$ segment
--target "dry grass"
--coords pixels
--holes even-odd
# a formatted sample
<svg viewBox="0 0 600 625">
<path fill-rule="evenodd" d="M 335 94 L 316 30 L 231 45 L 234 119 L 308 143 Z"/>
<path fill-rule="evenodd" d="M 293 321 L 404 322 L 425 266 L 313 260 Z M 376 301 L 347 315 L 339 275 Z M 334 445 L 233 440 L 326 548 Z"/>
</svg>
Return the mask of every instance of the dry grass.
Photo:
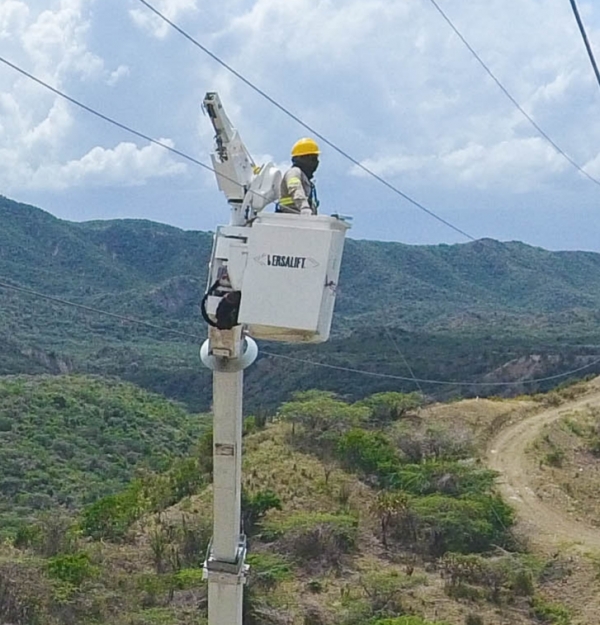
<svg viewBox="0 0 600 625">
<path fill-rule="evenodd" d="M 567 412 L 558 422 L 545 426 L 529 452 L 535 468 L 531 481 L 535 491 L 540 497 L 573 517 L 590 525 L 600 527 L 600 501 L 598 497 L 598 485 L 600 481 L 600 457 L 591 452 L 591 448 L 597 436 L 596 431 L 600 423 L 600 419 L 596 410 L 585 409 L 574 412 Z"/>
</svg>

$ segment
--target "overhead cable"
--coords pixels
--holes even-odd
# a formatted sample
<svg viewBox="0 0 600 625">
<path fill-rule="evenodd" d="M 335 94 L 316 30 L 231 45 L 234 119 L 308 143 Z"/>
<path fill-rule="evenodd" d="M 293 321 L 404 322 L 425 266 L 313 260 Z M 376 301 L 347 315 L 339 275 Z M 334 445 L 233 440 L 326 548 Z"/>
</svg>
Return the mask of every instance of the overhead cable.
<svg viewBox="0 0 600 625">
<path fill-rule="evenodd" d="M 308 131 L 364 172 L 413 205 L 438 221 L 470 240 L 475 241 L 474 237 L 437 214 L 402 191 L 359 161 L 304 121 L 252 82 L 195 39 L 163 14 L 146 0 L 138 0 L 178 32 L 224 68 L 273 105 Z"/>
<path fill-rule="evenodd" d="M 136 318 L 124 316 L 107 311 L 91 307 L 41 293 L 35 290 L 0 281 L 0 287 L 19 292 L 53 302 L 82 310 L 86 312 L 90 312 L 110 317 L 118 320 L 136 324 L 165 332 L 203 341 L 205 337 L 172 329 L 167 328 L 148 322 Z"/>
<path fill-rule="evenodd" d="M 215 171 L 212 167 L 185 153 L 132 128 L 100 112 L 68 95 L 4 58 L 0 55 L 0 61 L 61 97 L 101 119 L 134 135 L 144 139 L 169 151 L 231 182 L 238 184 L 235 180 Z M 476 239 L 434 213 L 397 189 L 392 185 L 366 168 L 352 157 L 346 154 L 314 130 L 314 134 L 345 156 L 354 163 L 375 177 L 381 182 L 436 219 L 474 242 Z M 288 113 L 307 128 L 311 129 L 290 113 Z M 258 192 L 250 190 L 255 195 L 265 196 Z"/>
<path fill-rule="evenodd" d="M 569 0 L 578 26 L 591 63 L 598 83 L 600 86 L 600 74 L 594 55 L 593 51 L 589 42 L 585 28 L 581 18 L 579 12 L 576 2 L 576 0 Z"/>
<path fill-rule="evenodd" d="M 97 117 L 138 137 L 167 150 L 172 153 L 225 179 L 235 184 L 240 184 L 236 180 L 221 173 L 216 171 L 212 167 L 193 157 L 165 143 L 155 139 L 139 131 L 108 116 L 72 97 L 47 83 L 1 56 L 0 61 L 25 76 L 57 95 Z M 253 194 L 258 196 L 265 197 L 265 195 L 253 190 L 248 190 Z"/>
<path fill-rule="evenodd" d="M 435 385 L 454 386 L 491 387 L 521 386 L 563 378 L 590 368 L 600 363 L 600 357 L 585 365 L 563 373 L 545 377 L 515 382 L 485 382 L 451 381 L 437 380 L 371 372 L 348 367 L 334 365 L 307 360 L 285 355 L 271 353 L 262 351 L 262 353 L 266 354 L 272 357 L 279 358 L 306 364 L 353 373 L 361 374 L 369 376 Z"/>
<path fill-rule="evenodd" d="M 396 350 L 406 366 L 411 376 L 420 392 L 423 393 L 423 390 L 415 375 L 413 370 L 401 349 L 400 348 L 392 333 L 387 325 L 384 325 L 385 332 Z"/>
<path fill-rule="evenodd" d="M 214 171 L 211 167 L 192 157 L 168 145 L 130 127 L 100 112 L 68 95 L 4 58 L 0 56 L 0 61 L 25 76 L 61 97 L 101 119 L 153 144 L 157 145 L 193 163 L 210 171 Z"/>
<path fill-rule="evenodd" d="M 587 172 L 561 148 L 556 143 L 534 120 L 524 109 L 493 73 L 480 56 L 465 38 L 435 0 L 429 0 L 432 4 L 475 58 L 504 94 L 549 144 L 574 167 L 582 174 L 595 184 L 600 186 L 600 180 L 591 175 Z"/>
<path fill-rule="evenodd" d="M 600 363 L 600 357 L 581 367 L 556 375 L 516 382 L 485 382 L 436 380 L 387 374 L 318 362 L 291 356 L 266 351 L 261 349 L 260 353 L 275 359 L 282 359 L 303 364 L 373 377 L 427 384 L 448 386 L 497 387 L 521 386 L 564 378 L 592 367 Z M 47 295 L 33 289 L 12 284 L 4 278 L 0 278 L 0 288 L 4 288 L 63 305 L 113 318 L 118 320 L 136 324 L 161 331 L 204 342 L 205 337 L 192 333 L 171 329 L 135 318 L 120 315 L 103 310 Z"/>
</svg>

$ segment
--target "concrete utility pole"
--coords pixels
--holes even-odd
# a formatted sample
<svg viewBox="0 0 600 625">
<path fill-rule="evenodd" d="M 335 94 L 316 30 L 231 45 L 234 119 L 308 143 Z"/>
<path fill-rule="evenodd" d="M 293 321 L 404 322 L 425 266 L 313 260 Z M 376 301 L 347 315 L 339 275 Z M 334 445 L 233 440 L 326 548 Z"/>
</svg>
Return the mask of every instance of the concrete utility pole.
<svg viewBox="0 0 600 625">
<path fill-rule="evenodd" d="M 228 118 L 216 93 L 206 93 L 204 107 L 215 129 L 215 151 L 211 156 L 219 188 L 225 194 L 231 210 L 229 225 L 217 227 L 209 269 L 208 289 L 202 301 L 202 314 L 209 326 L 209 336 L 201 348 L 201 361 L 213 371 L 213 445 L 214 473 L 213 536 L 204 566 L 205 575 L 208 580 L 209 625 L 243 625 L 243 587 L 248 570 L 246 563 L 246 540 L 241 527 L 241 489 L 243 370 L 255 361 L 258 353 L 257 345 L 249 335 L 266 340 L 308 343 L 324 342 L 329 337 L 345 235 L 348 225 L 343 218 L 318 215 L 262 214 L 264 207 L 278 198 L 282 174 L 272 163 L 257 167 Z"/>
<path fill-rule="evenodd" d="M 202 346 L 201 355 L 203 361 L 213 372 L 213 457 L 214 461 L 213 474 L 213 536 L 205 566 L 208 581 L 209 625 L 236 625 L 242 623 L 243 587 L 246 571 L 246 538 L 241 532 L 241 482 L 243 369 L 252 364 L 258 352 L 255 342 L 248 338 L 243 339 L 240 325 L 230 330 L 210 329 L 214 343 L 219 343 L 223 354 L 228 344 L 231 349 L 228 355 L 221 355 L 209 354 L 210 339 Z"/>
</svg>

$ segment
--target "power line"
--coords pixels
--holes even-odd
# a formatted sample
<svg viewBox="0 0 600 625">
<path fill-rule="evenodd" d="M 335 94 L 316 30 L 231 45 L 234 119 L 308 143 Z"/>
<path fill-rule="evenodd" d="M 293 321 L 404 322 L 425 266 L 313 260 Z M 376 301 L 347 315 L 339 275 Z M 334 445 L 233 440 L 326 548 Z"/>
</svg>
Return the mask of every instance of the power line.
<svg viewBox="0 0 600 625">
<path fill-rule="evenodd" d="M 423 394 L 423 390 L 415 375 L 413 370 L 405 356 L 403 352 L 401 351 L 399 346 L 392 333 L 387 325 L 385 325 L 384 328 L 388 336 L 394 347 L 402 359 L 407 368 L 419 391 Z"/>
<path fill-rule="evenodd" d="M 539 133 L 550 145 L 574 167 L 581 173 L 597 185 L 600 186 L 600 180 L 594 177 L 587 172 L 565 152 L 555 142 L 534 120 L 524 109 L 510 93 L 493 73 L 472 46 L 468 42 L 465 38 L 435 0 L 429 0 L 432 4 L 479 63 L 506 96 Z"/>
<path fill-rule="evenodd" d="M 125 131 L 171 152 L 190 162 L 207 170 L 235 184 L 239 184 L 239 182 L 221 173 L 199 160 L 167 144 L 155 139 L 120 122 L 77 100 L 65 93 L 54 87 L 4 58 L 0 56 L 0 61 L 25 76 L 64 99 L 81 108 L 91 114 Z M 249 191 L 253 194 L 262 197 L 265 195 L 253 190 Z"/>
<path fill-rule="evenodd" d="M 597 81 L 600 86 L 600 74 L 593 52 L 586 33 L 584 25 L 582 21 L 578 10 L 577 5 L 575 0 L 569 0 L 578 26 L 583 40 L 595 74 Z"/>
<path fill-rule="evenodd" d="M 401 376 L 366 371 L 353 368 L 322 363 L 285 355 L 272 353 L 261 350 L 261 353 L 274 357 L 311 365 L 374 377 L 378 377 L 402 381 L 417 382 L 425 384 L 452 386 L 469 386 L 484 387 L 491 386 L 495 387 L 508 386 L 521 386 L 563 378 L 590 368 L 600 363 L 600 357 L 589 363 L 581 367 L 556 375 L 516 382 L 493 382 L 447 381 Z"/>
<path fill-rule="evenodd" d="M 174 334 L 188 338 L 198 339 L 203 341 L 205 337 L 172 329 L 167 328 L 132 317 L 128 317 L 66 300 L 41 293 L 32 289 L 14 285 L 6 282 L 0 281 L 0 287 L 11 290 L 23 293 L 49 301 L 79 309 L 88 312 L 104 315 L 118 320 L 136 324 L 165 332 Z"/>
<path fill-rule="evenodd" d="M 427 384 L 446 386 L 468 386 L 485 387 L 518 386 L 531 384 L 563 378 L 590 368 L 600 362 L 599 358 L 583 366 L 563 373 L 545 377 L 517 382 L 484 382 L 435 380 L 422 378 L 401 376 L 374 372 L 347 367 L 317 362 L 309 360 L 262 350 L 259 352 L 276 360 L 277 358 L 309 365 L 373 377 Z M 206 337 L 195 334 L 167 328 L 132 317 L 125 316 L 44 294 L 38 291 L 6 282 L 4 278 L 0 278 L 0 288 L 3 288 L 74 308 L 110 317 L 118 320 L 136 324 L 164 332 L 170 333 L 200 341 L 204 341 Z"/>
<path fill-rule="evenodd" d="M 221 173 L 217 173 L 213 168 L 181 151 L 176 149 L 106 115 L 66 94 L 6 59 L 0 56 L 0 61 L 54 93 L 95 116 L 134 135 L 148 141 L 169 151 L 205 169 L 236 184 L 239 182 Z M 428 214 L 474 242 L 476 239 L 434 213 L 396 188 L 337 147 L 319 133 L 305 124 L 299 119 L 278 104 L 267 95 L 263 95 L 322 140 L 378 180 Z M 250 191 L 256 195 L 265 196 L 255 191 Z M 261 93 L 257 88 L 252 87 Z M 145 4 L 144 0 L 139 0 Z"/>
<path fill-rule="evenodd" d="M 169 20 L 144 0 L 139 0 L 187 38 L 253 89 L 336 151 L 395 192 L 428 214 L 471 240 L 475 240 L 472 236 L 456 227 L 417 202 L 374 173 L 274 100 Z M 454 382 L 416 378 L 403 354 L 399 352 L 411 374 L 412 378 L 372 372 L 311 361 L 273 353 L 263 350 L 262 353 L 273 358 L 282 358 L 311 365 L 371 376 L 420 383 L 459 386 L 463 385 L 478 386 L 514 386 L 558 379 L 587 369 L 600 362 L 600 358 L 584 366 L 564 373 L 537 379 L 520 382 L 497 382 L 483 383 L 463 381 Z M 191 156 L 113 119 L 73 98 L 0 56 L 0 61 L 49 90 L 95 116 L 151 143 L 159 146 L 201 167 L 216 174 L 214 169 Z M 204 340 L 202 336 L 167 328 L 138 319 L 124 316 L 43 294 L 27 288 L 0 282 L 0 287 L 9 289 L 82 310 L 111 317 L 123 321 L 197 340 Z M 504 89 L 491 73 L 487 70 L 503 90 Z M 456 32 L 470 49 L 460 33 Z M 440 12 L 435 0 L 431 0 Z"/>
<path fill-rule="evenodd" d="M 146 0 L 138 0 L 144 5 L 193 44 L 265 99 L 304 128 L 353 164 L 401 197 L 443 224 L 470 240 L 476 240 L 473 236 L 449 222 L 403 192 L 342 149 L 273 98 L 207 48 L 168 18 Z"/>
<path fill-rule="evenodd" d="M 101 119 L 153 144 L 157 145 L 189 161 L 214 173 L 214 171 L 211 167 L 192 157 L 168 145 L 113 119 L 75 99 L 45 82 L 37 77 L 0 56 L 0 61 L 25 76 L 61 97 Z"/>
</svg>

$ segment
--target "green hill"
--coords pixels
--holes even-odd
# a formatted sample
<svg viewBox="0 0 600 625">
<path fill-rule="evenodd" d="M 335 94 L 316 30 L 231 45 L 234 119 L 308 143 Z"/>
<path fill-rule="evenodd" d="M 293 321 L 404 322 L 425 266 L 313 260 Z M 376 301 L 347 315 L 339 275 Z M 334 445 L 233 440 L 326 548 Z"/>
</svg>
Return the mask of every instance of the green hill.
<svg viewBox="0 0 600 625">
<path fill-rule="evenodd" d="M 457 245 L 416 246 L 349 239 L 345 251 L 332 339 L 328 344 L 311 348 L 269 344 L 264 351 L 395 376 L 411 377 L 409 365 L 416 376 L 426 379 L 490 382 L 544 377 L 593 362 L 600 339 L 600 254 L 581 252 L 551 252 L 516 242 L 503 243 L 488 239 Z M 211 245 L 211 235 L 139 220 L 119 220 L 76 223 L 60 220 L 39 209 L 0 197 L 0 280 L 119 315 L 139 318 L 166 329 L 162 331 L 80 310 L 7 289 L 0 289 L 0 343 L 7 346 L 0 358 L 0 373 L 76 372 L 114 375 L 187 403 L 193 410 L 206 409 L 210 401 L 210 376 L 198 360 L 198 346 L 206 332 L 198 312 Z M 381 390 L 413 390 L 417 385 L 409 381 L 362 376 L 346 371 L 318 368 L 296 362 L 264 357 L 247 372 L 247 405 L 252 409 L 279 404 L 295 388 L 326 388 L 356 397 Z M 425 390 L 447 396 L 509 392 L 491 387 L 425 385 Z M 548 386 L 516 387 L 513 392 L 544 389 Z M 168 329 L 191 335 L 188 339 Z M 600 371 L 594 367 L 582 374 Z"/>
<path fill-rule="evenodd" d="M 189 414 L 179 405 L 120 381 L 80 376 L 7 376 L 0 380 L 0 531 L 33 514 L 60 506 L 66 509 L 74 509 L 103 495 L 115 492 L 142 470 L 164 470 L 177 458 L 190 452 L 209 423 L 205 417 Z"/>
</svg>

